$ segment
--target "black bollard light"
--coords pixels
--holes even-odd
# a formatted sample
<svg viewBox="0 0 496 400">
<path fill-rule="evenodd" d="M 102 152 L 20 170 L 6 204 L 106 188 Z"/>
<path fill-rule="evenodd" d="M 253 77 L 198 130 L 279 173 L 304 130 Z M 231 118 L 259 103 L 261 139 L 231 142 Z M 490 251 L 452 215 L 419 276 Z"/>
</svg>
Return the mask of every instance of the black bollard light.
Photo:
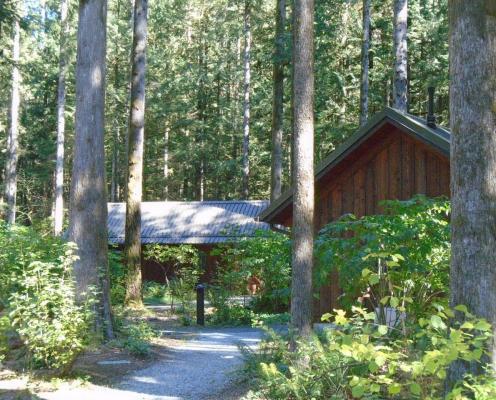
<svg viewBox="0 0 496 400">
<path fill-rule="evenodd" d="M 203 326 L 205 325 L 205 285 L 203 284 L 199 284 L 196 286 L 197 298 L 197 324 Z"/>
</svg>

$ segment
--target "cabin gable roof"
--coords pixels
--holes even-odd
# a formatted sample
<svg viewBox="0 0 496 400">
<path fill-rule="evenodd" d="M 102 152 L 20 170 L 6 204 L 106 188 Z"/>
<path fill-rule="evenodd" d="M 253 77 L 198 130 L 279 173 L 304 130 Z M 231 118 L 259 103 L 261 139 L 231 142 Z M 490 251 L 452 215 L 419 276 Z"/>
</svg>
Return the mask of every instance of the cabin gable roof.
<svg viewBox="0 0 496 400">
<path fill-rule="evenodd" d="M 389 107 L 370 118 L 366 124 L 360 128 L 318 164 L 315 169 L 315 181 L 318 182 L 324 177 L 328 175 L 330 171 L 371 137 L 377 133 L 387 124 L 393 125 L 401 131 L 417 139 L 436 150 L 440 153 L 448 157 L 450 153 L 450 132 L 442 127 L 429 127 L 423 119 L 407 114 L 398 111 Z M 292 202 L 293 192 L 292 187 L 285 192 L 274 202 L 259 215 L 259 220 L 271 223 L 277 215 L 290 206 Z"/>
</svg>

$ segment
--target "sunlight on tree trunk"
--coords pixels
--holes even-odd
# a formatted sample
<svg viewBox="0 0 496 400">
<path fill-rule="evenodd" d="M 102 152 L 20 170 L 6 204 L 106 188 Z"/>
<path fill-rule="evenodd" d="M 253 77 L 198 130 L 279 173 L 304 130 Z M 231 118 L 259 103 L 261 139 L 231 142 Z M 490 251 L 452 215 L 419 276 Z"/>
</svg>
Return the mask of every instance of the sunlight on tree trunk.
<svg viewBox="0 0 496 400">
<path fill-rule="evenodd" d="M 408 106 L 408 66 L 407 38 L 408 22 L 408 0 L 394 0 L 394 58 L 395 56 L 394 73 L 393 100 L 393 107 L 402 112 L 407 112 Z"/>
<path fill-rule="evenodd" d="M 371 30 L 371 0 L 363 0 L 363 23 L 362 21 L 363 29 L 363 33 L 361 55 L 361 75 L 360 98 L 360 126 L 363 126 L 367 122 L 368 116 L 368 107 L 369 85 L 370 44 Z"/>
<path fill-rule="evenodd" d="M 250 135 L 250 107 L 251 73 L 251 0 L 245 0 L 244 17 L 244 92 L 243 115 L 243 170 L 242 193 L 242 199 L 249 199 L 249 186 L 250 168 L 249 157 Z"/>
<path fill-rule="evenodd" d="M 466 305 L 469 311 L 493 324 L 493 334 L 496 334 L 496 293 L 495 289 L 496 275 L 496 185 L 496 112 L 495 105 L 496 81 L 493 76 L 496 69 L 496 7 L 493 2 L 482 0 L 465 1 L 461 0 L 451 0 L 449 9 L 450 31 L 450 110 L 452 133 L 451 153 L 452 227 L 452 252 L 450 278 L 451 306 Z M 449 371 L 447 383 L 448 388 L 467 373 L 482 373 L 480 366 L 459 361 L 452 365 Z M 496 369 L 496 347 L 493 342 L 489 351 L 488 363 Z"/>
<path fill-rule="evenodd" d="M 62 0 L 60 7 L 60 22 L 61 26 L 59 52 L 59 72 L 57 92 L 57 129 L 55 187 L 54 227 L 54 234 L 57 236 L 62 234 L 64 214 L 64 202 L 63 198 L 64 186 L 64 164 L 65 130 L 65 114 L 66 92 L 66 78 L 68 67 L 68 59 L 67 38 L 69 35 L 69 25 L 67 20 L 68 14 L 68 0 Z"/>
<path fill-rule="evenodd" d="M 15 17 L 13 23 L 12 63 L 12 79 L 11 94 L 9 116 L 9 131 L 7 141 L 7 149 L 5 173 L 5 185 L 6 219 L 7 223 L 12 224 L 16 222 L 17 177 L 17 172 L 19 137 L 19 119 L 20 97 L 20 90 L 21 78 L 19 69 L 20 53 L 20 25 L 19 18 Z"/>
<path fill-rule="evenodd" d="M 73 165 L 71 187 L 69 230 L 69 237 L 78 247 L 79 258 L 74 264 L 74 269 L 77 293 L 80 301 L 84 301 L 92 288 L 96 288 L 99 293 L 95 323 L 97 331 L 110 338 L 114 336 L 111 311 L 108 260 L 107 201 L 105 177 L 104 132 L 105 88 L 106 20 L 107 9 L 105 0 L 88 0 L 79 3 L 79 17 L 77 39 L 75 132 Z"/>
<path fill-rule="evenodd" d="M 291 308 L 291 324 L 297 338 L 308 339 L 312 330 L 312 287 L 314 216 L 314 94 L 314 42 L 313 38 L 314 8 L 314 0 L 295 0 L 294 7 L 293 56 L 293 96 L 294 170 L 293 183 L 294 194 L 293 213 L 293 232 L 292 279 Z"/>
<path fill-rule="evenodd" d="M 132 61 L 132 73 L 129 142 L 128 165 L 128 174 L 126 210 L 125 255 L 127 270 L 126 293 L 126 304 L 138 306 L 142 305 L 141 247 L 141 209 L 143 178 L 144 124 L 145 126 L 145 85 L 146 63 L 147 21 L 148 0 L 135 0 L 134 11 L 134 31 Z"/>
<path fill-rule="evenodd" d="M 286 0 L 276 0 L 276 10 L 275 12 L 276 24 L 273 73 L 273 99 L 272 122 L 272 152 L 271 175 L 271 203 L 281 196 L 282 189 L 283 157 L 282 152 L 284 128 L 284 75 L 285 53 L 285 34 L 286 12 Z"/>
</svg>

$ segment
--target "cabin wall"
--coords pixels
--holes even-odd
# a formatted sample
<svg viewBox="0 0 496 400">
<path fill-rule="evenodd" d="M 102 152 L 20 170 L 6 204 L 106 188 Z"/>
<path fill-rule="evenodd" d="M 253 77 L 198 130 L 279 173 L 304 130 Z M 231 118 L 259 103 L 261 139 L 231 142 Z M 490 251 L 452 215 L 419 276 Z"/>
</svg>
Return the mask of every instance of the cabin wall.
<svg viewBox="0 0 496 400">
<path fill-rule="evenodd" d="M 165 284 L 167 280 L 173 278 L 181 267 L 172 263 L 160 263 L 153 260 L 148 260 L 142 259 L 142 275 L 143 281 L 152 281 Z M 215 246 L 209 245 L 194 245 L 198 250 L 204 254 L 203 265 L 204 272 L 200 278 L 201 282 L 207 283 L 211 281 L 219 264 L 220 260 L 219 256 L 211 255 L 211 252 Z M 201 258 L 202 256 L 200 253 L 200 261 L 202 262 Z"/>
<path fill-rule="evenodd" d="M 359 216 L 378 214 L 382 211 L 380 201 L 393 199 L 406 200 L 411 198 L 416 194 L 424 194 L 429 197 L 450 196 L 450 167 L 448 158 L 433 148 L 390 126 L 394 132 L 383 132 L 365 146 L 361 146 L 349 160 L 343 160 L 337 169 L 332 171 L 318 183 L 316 193 L 316 231 L 320 230 L 323 226 L 345 214 L 352 213 Z M 330 284 L 321 288 L 319 299 L 315 300 L 314 313 L 317 317 L 337 307 L 340 292 L 337 274 L 330 276 Z"/>
</svg>

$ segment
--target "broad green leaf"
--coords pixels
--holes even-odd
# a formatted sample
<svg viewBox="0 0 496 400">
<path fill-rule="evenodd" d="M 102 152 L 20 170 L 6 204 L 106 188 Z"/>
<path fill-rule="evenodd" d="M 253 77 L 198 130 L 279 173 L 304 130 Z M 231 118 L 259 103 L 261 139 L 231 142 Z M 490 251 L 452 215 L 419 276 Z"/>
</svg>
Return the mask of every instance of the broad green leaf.
<svg viewBox="0 0 496 400">
<path fill-rule="evenodd" d="M 421 395 L 422 389 L 421 391 L 421 386 L 417 383 L 411 383 L 409 387 L 410 391 L 412 394 L 417 396 Z"/>
</svg>

